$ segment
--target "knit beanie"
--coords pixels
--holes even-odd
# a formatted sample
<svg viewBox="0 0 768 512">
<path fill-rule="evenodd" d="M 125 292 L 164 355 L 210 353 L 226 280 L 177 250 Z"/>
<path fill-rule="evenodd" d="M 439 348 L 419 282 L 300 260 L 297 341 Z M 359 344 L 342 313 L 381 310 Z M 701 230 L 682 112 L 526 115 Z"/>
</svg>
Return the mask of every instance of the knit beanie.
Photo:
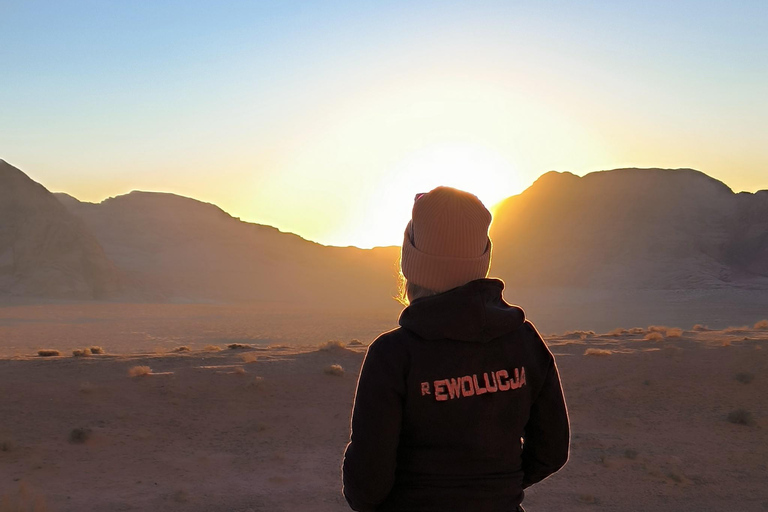
<svg viewBox="0 0 768 512">
<path fill-rule="evenodd" d="M 438 293 L 463 285 L 473 280 L 487 277 L 489 271 L 492 246 L 488 236 L 491 214 L 477 197 L 469 193 L 449 187 L 438 187 L 428 193 L 418 195 L 414 203 L 411 220 L 406 227 L 401 254 L 401 270 L 407 281 Z"/>
</svg>

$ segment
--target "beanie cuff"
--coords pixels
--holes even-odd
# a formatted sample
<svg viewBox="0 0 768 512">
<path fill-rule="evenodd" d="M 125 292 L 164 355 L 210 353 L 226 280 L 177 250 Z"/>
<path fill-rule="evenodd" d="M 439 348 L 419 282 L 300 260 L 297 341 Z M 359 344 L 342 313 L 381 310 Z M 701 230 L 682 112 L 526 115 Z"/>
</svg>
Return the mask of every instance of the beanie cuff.
<svg viewBox="0 0 768 512">
<path fill-rule="evenodd" d="M 479 256 L 466 258 L 431 255 L 417 249 L 410 240 L 410 229 L 406 229 L 405 236 L 401 252 L 401 269 L 404 277 L 412 283 L 435 292 L 441 293 L 465 284 L 473 280 L 485 278 L 489 273 L 492 249 L 492 244 L 490 238 L 483 254 Z"/>
</svg>

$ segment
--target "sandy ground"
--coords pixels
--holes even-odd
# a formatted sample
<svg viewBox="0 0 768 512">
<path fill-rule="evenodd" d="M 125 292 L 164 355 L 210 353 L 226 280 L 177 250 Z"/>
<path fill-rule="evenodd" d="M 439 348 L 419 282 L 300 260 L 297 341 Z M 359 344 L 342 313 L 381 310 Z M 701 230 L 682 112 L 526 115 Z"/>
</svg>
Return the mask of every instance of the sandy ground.
<svg viewBox="0 0 768 512">
<path fill-rule="evenodd" d="M 161 354 L 181 344 L 200 349 L 209 344 L 245 343 L 265 347 L 275 343 L 301 347 L 311 347 L 330 339 L 350 339 L 371 340 L 379 333 L 395 327 L 402 307 L 392 299 L 388 307 L 368 308 L 363 303 L 354 309 L 340 307 L 332 303 L 315 305 L 310 310 L 305 306 L 287 303 L 220 304 L 216 303 L 162 304 L 112 303 L 107 302 L 28 304 L 0 303 L 0 357 L 26 355 L 42 348 L 52 348 L 67 352 L 87 344 L 108 346 L 110 352 L 122 354 L 156 352 Z M 509 286 L 504 295 L 508 302 L 521 305 L 540 332 L 550 336 L 577 329 L 605 332 L 621 326 L 669 325 L 689 329 L 696 324 L 705 324 L 712 328 L 721 329 L 736 325 L 752 324 L 768 315 L 768 292 L 757 290 L 643 290 L 519 289 Z"/>
<path fill-rule="evenodd" d="M 350 409 L 364 346 L 301 349 L 276 346 L 160 354 L 41 357 L 26 355 L 0 359 L 0 511 L 323 511 L 348 511 L 340 493 L 340 458 L 347 439 Z M 529 511 L 561 510 L 642 511 L 768 511 L 768 384 L 768 328 L 700 332 L 657 329 L 656 341 L 646 340 L 649 331 L 608 335 L 575 332 L 547 339 L 558 360 L 572 421 L 573 439 L 571 458 L 564 470 L 528 491 L 525 503 Z M 153 374 L 130 378 L 129 368 L 149 365 Z M 729 414 L 742 408 L 745 425 L 728 421 Z M 341 376 L 324 372 L 333 363 L 345 368 Z"/>
</svg>

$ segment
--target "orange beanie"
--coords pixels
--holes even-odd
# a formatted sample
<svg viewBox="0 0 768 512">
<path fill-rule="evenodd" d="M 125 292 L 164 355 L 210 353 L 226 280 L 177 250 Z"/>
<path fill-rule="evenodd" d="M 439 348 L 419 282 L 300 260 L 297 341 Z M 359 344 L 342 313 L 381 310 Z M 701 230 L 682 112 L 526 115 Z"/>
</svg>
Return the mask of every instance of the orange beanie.
<svg viewBox="0 0 768 512">
<path fill-rule="evenodd" d="M 449 187 L 438 187 L 428 193 L 417 196 L 412 210 L 412 219 L 407 225 L 401 253 L 401 267 L 403 275 L 409 282 L 439 293 L 465 284 L 473 280 L 487 277 L 490 265 L 492 245 L 488 236 L 491 214 L 477 197 L 469 193 Z"/>
</svg>

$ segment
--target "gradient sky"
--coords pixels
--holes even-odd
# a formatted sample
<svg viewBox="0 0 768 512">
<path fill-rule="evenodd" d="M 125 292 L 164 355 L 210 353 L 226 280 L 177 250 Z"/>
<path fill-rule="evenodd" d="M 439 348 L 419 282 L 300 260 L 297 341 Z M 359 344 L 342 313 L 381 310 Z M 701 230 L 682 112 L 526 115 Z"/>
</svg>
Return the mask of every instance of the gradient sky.
<svg viewBox="0 0 768 512">
<path fill-rule="evenodd" d="M 135 1 L 0 1 L 0 156 L 53 191 L 66 191 L 82 200 L 97 201 L 135 189 L 172 192 L 215 203 L 242 220 L 269 224 L 325 244 L 369 246 L 400 243 L 414 195 L 442 184 L 471 190 L 489 205 L 523 190 L 547 170 L 586 172 L 622 167 L 694 167 L 723 181 L 736 191 L 768 189 L 768 11 L 767 1 L 551 1 L 397 2 Z"/>
</svg>

